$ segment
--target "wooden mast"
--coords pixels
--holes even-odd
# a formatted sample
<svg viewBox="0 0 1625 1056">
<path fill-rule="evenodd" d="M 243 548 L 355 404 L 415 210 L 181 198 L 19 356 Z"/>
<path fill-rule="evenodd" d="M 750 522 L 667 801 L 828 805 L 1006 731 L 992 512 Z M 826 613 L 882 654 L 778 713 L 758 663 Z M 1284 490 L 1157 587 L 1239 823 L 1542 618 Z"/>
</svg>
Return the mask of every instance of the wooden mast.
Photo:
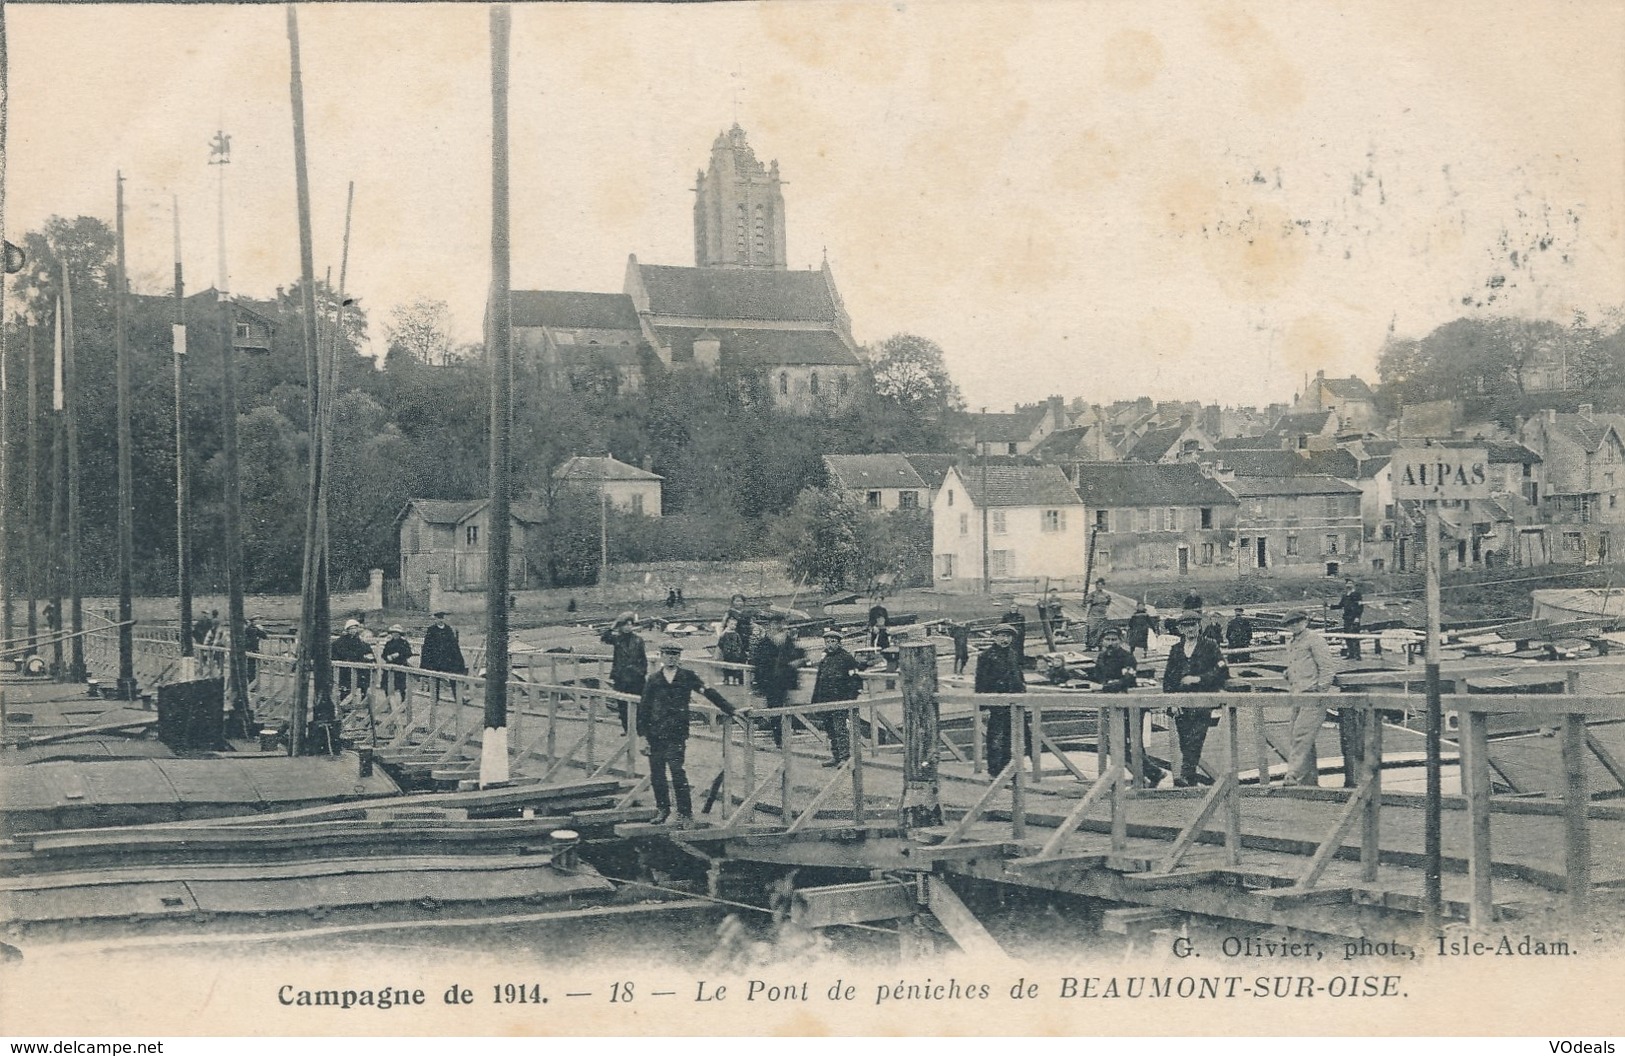
<svg viewBox="0 0 1625 1056">
<path fill-rule="evenodd" d="M 67 471 L 67 552 L 66 571 L 70 613 L 69 628 L 71 632 L 68 674 L 70 681 L 81 682 L 87 678 L 84 656 L 83 609 L 79 575 L 80 529 L 80 471 L 78 447 L 77 383 L 74 316 L 69 263 L 64 259 L 61 264 L 63 327 L 63 369 Z"/>
<path fill-rule="evenodd" d="M 190 566 L 189 472 L 186 439 L 184 393 L 184 366 L 186 350 L 186 327 L 178 202 L 178 196 L 172 196 L 174 291 L 172 330 L 172 347 L 175 417 L 176 537 L 179 643 L 183 678 L 190 674 L 193 666 L 191 573 Z"/>
<path fill-rule="evenodd" d="M 131 416 L 131 375 L 127 343 L 127 314 L 126 310 L 127 275 L 125 241 L 123 177 L 118 173 L 116 186 L 117 284 L 115 290 L 118 457 L 118 620 L 119 665 L 118 670 L 118 697 L 129 701 L 137 696 L 133 663 L 133 482 Z"/>
</svg>

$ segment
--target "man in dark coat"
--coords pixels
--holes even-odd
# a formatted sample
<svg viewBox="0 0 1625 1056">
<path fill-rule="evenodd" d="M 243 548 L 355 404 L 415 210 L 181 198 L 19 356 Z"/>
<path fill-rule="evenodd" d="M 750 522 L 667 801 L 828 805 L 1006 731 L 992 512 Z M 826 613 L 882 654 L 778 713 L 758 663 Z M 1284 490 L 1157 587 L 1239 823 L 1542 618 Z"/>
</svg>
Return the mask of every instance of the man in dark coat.
<svg viewBox="0 0 1625 1056">
<path fill-rule="evenodd" d="M 690 699 L 694 692 L 699 692 L 726 715 L 737 714 L 734 706 L 716 690 L 707 686 L 693 671 L 679 666 L 681 647 L 670 642 L 660 648 L 661 668 L 645 680 L 638 706 L 639 729 L 648 742 L 652 787 L 657 813 L 652 822 L 661 825 L 670 815 L 674 792 L 678 825 L 685 826 L 692 822 L 692 793 L 685 769 L 686 743 L 689 735 Z M 736 711 L 741 716 L 750 713 L 747 708 Z"/>
<path fill-rule="evenodd" d="M 969 627 L 964 621 L 955 621 L 947 624 L 947 632 L 953 643 L 953 672 L 957 675 L 962 674 L 968 665 L 969 657 Z"/>
<path fill-rule="evenodd" d="M 269 637 L 269 633 L 259 624 L 257 615 L 249 615 L 246 620 L 242 635 L 244 654 L 244 676 L 245 684 L 253 683 L 257 679 L 258 669 L 258 661 L 255 656 Z"/>
<path fill-rule="evenodd" d="M 1013 596 L 1006 596 L 1006 611 L 1000 618 L 1002 624 L 1010 626 L 1014 632 L 1015 636 L 1013 645 L 1018 665 L 1024 668 L 1026 664 L 1025 643 L 1026 622 L 1025 617 Z"/>
<path fill-rule="evenodd" d="M 824 654 L 818 666 L 811 698 L 812 704 L 856 700 L 861 692 L 862 680 L 857 673 L 861 667 L 851 653 L 844 649 L 840 632 L 832 628 L 823 632 Z M 829 739 L 833 759 L 824 766 L 831 767 L 842 765 L 850 756 L 849 713 L 831 711 L 817 717 Z"/>
<path fill-rule="evenodd" d="M 1101 634 L 1108 622 L 1112 597 L 1106 586 L 1105 578 L 1096 578 L 1095 587 L 1085 598 L 1085 646 L 1092 649 L 1098 646 Z"/>
<path fill-rule="evenodd" d="M 750 655 L 753 633 L 753 613 L 744 594 L 735 593 L 732 598 L 724 620 L 731 619 L 734 623 L 734 627 L 740 636 L 747 656 Z"/>
<path fill-rule="evenodd" d="M 648 673 L 648 663 L 644 642 L 635 630 L 636 615 L 630 611 L 621 613 L 600 638 L 603 643 L 611 645 L 613 649 L 610 674 L 611 687 L 617 692 L 641 697 Z M 627 728 L 627 702 L 617 700 L 615 707 L 623 728 L 623 733 Z"/>
<path fill-rule="evenodd" d="M 1128 648 L 1142 657 L 1148 653 L 1150 635 L 1155 622 L 1148 612 L 1146 605 L 1143 601 L 1137 604 L 1135 612 L 1128 621 Z"/>
<path fill-rule="evenodd" d="M 1096 656 L 1091 678 L 1103 693 L 1124 693 L 1137 686 L 1137 663 L 1131 651 L 1123 646 L 1121 634 L 1115 627 L 1108 627 L 1102 634 L 1100 648 Z M 1163 772 L 1144 752 L 1142 747 L 1142 772 L 1148 787 L 1156 787 L 1164 776 Z M 1127 712 L 1123 712 L 1121 721 L 1125 760 L 1128 756 L 1131 724 Z M 1142 729 L 1144 715 L 1141 711 Z"/>
<path fill-rule="evenodd" d="M 1237 606 L 1234 615 L 1226 627 L 1226 643 L 1232 650 L 1245 649 L 1252 644 L 1254 633 L 1254 628 L 1251 620 L 1246 616 L 1243 607 Z M 1249 654 L 1244 652 L 1233 654 L 1232 659 L 1241 662 L 1246 662 L 1249 658 Z"/>
<path fill-rule="evenodd" d="M 1341 610 L 1344 634 L 1349 635 L 1356 635 L 1360 632 L 1363 613 L 1363 596 L 1352 578 L 1346 580 L 1344 592 L 1340 599 L 1333 607 Z M 1346 637 L 1345 641 L 1346 657 L 1351 660 L 1358 660 L 1362 658 L 1361 641 L 1356 637 Z"/>
<path fill-rule="evenodd" d="M 1201 616 L 1188 610 L 1180 616 L 1176 624 L 1181 640 L 1172 647 L 1164 667 L 1163 686 L 1165 693 L 1212 692 L 1221 688 L 1227 677 L 1221 650 L 1216 642 L 1200 634 Z M 1209 727 L 1215 722 L 1211 708 L 1173 708 L 1181 755 L 1179 776 L 1173 781 L 1176 787 L 1188 787 L 1194 784 L 1212 784 L 1211 779 L 1198 770 L 1202 752 Z"/>
<path fill-rule="evenodd" d="M 421 653 L 420 666 L 423 670 L 462 675 L 467 673 L 466 662 L 462 653 L 457 632 L 446 621 L 447 612 L 439 611 L 433 614 L 435 622 L 426 629 Z M 443 679 L 433 679 L 433 691 L 435 700 L 439 699 Z"/>
<path fill-rule="evenodd" d="M 974 692 L 981 694 L 1002 694 L 1025 693 L 1025 683 L 1016 649 L 1017 629 L 1006 622 L 995 627 L 992 633 L 994 644 L 978 657 L 975 673 Z M 1012 760 L 1011 709 L 1009 705 L 985 707 L 985 757 L 989 773 L 995 777 L 1003 772 Z"/>
<path fill-rule="evenodd" d="M 768 632 L 757 640 L 752 650 L 753 688 L 763 698 L 766 709 L 776 709 L 784 706 L 790 691 L 799 685 L 798 668 L 805 655 L 789 633 L 782 613 L 770 612 L 761 616 Z M 782 745 L 784 732 L 780 720 L 774 720 L 770 723 L 775 743 Z"/>
<path fill-rule="evenodd" d="M 382 648 L 380 658 L 384 664 L 396 667 L 405 667 L 414 654 L 412 647 L 406 637 L 402 625 L 396 624 L 388 627 L 388 636 Z M 403 705 L 406 701 L 407 671 L 384 671 L 381 676 L 381 683 L 387 703 L 392 689 Z"/>
<path fill-rule="evenodd" d="M 371 649 L 361 637 L 361 624 L 352 618 L 346 622 L 344 632 L 333 640 L 331 647 L 331 660 L 353 664 L 371 664 L 374 659 Z M 365 667 L 357 668 L 341 667 L 336 670 L 340 701 L 350 694 L 353 673 L 357 696 L 364 696 L 370 688 L 372 670 Z"/>
</svg>

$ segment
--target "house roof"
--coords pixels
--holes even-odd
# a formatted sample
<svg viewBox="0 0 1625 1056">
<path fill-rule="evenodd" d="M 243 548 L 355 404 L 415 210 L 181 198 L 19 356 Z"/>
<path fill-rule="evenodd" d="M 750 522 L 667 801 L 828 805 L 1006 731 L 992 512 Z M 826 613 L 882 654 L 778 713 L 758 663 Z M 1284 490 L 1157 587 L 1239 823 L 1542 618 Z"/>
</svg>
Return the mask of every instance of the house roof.
<svg viewBox="0 0 1625 1056">
<path fill-rule="evenodd" d="M 1054 461 L 1069 460 L 1077 457 L 1077 446 L 1087 432 L 1087 427 L 1074 426 L 1054 431 L 1042 439 L 1031 451 L 1032 455 L 1046 461 Z"/>
<path fill-rule="evenodd" d="M 1324 433 L 1329 423 L 1334 421 L 1335 415 L 1330 411 L 1318 411 L 1316 412 L 1292 413 L 1282 415 L 1271 429 L 1267 435 L 1278 437 L 1304 435 L 1316 435 Z"/>
<path fill-rule="evenodd" d="M 1360 494 L 1359 488 L 1327 475 L 1308 474 L 1289 477 L 1237 477 L 1225 485 L 1239 497 L 1288 496 L 1307 495 Z"/>
<path fill-rule="evenodd" d="M 397 522 L 404 519 L 411 510 L 416 509 L 420 517 L 426 522 L 433 524 L 455 525 L 468 514 L 483 505 L 485 500 L 442 500 L 413 498 L 408 500 L 396 518 Z"/>
<path fill-rule="evenodd" d="M 1125 459 L 1147 462 L 1156 462 L 1166 455 L 1187 429 L 1187 425 L 1177 425 L 1153 428 L 1139 438 L 1125 453 Z"/>
<path fill-rule="evenodd" d="M 1239 477 L 1275 476 L 1282 477 L 1301 475 L 1310 472 L 1307 461 L 1295 451 L 1277 448 L 1257 450 L 1232 450 L 1198 453 L 1197 460 L 1206 465 L 1219 466 L 1232 471 Z"/>
<path fill-rule="evenodd" d="M 631 296 L 619 294 L 572 291 L 545 291 L 517 290 L 512 292 L 512 322 L 514 326 L 531 327 L 545 326 L 567 329 L 599 329 L 639 331 L 640 323 Z"/>
<path fill-rule="evenodd" d="M 1339 398 L 1350 399 L 1373 400 L 1374 394 L 1367 384 L 1358 377 L 1352 376 L 1345 378 L 1329 378 L 1323 377 L 1318 379 L 1327 391 L 1332 395 Z"/>
<path fill-rule="evenodd" d="M 611 480 L 632 481 L 655 481 L 664 480 L 662 476 L 611 457 L 593 456 L 573 456 L 559 465 L 553 472 L 554 478 L 560 480 L 591 481 Z"/>
<path fill-rule="evenodd" d="M 1228 437 L 1214 441 L 1215 448 L 1222 451 L 1243 450 L 1277 450 L 1281 449 L 1279 437 L 1261 436 L 1250 436 Z"/>
<path fill-rule="evenodd" d="M 1027 441 L 1048 409 L 1041 406 L 1013 412 L 970 413 L 965 416 L 964 434 L 977 443 L 1005 443 Z"/>
<path fill-rule="evenodd" d="M 940 488 L 948 470 L 960 462 L 960 455 L 948 453 L 918 453 L 903 455 L 930 490 Z"/>
<path fill-rule="evenodd" d="M 1093 507 L 1182 506 L 1237 505 L 1237 498 L 1220 483 L 1204 474 L 1198 464 L 1190 462 L 1170 463 L 1080 462 L 1073 466 L 1077 492 L 1086 505 Z"/>
<path fill-rule="evenodd" d="M 703 268 L 637 264 L 637 268 L 651 314 L 723 320 L 804 321 L 837 322 L 841 316 L 823 271 Z"/>
<path fill-rule="evenodd" d="M 848 490 L 863 490 L 883 488 L 926 488 L 925 482 L 903 454 L 857 454 L 853 455 L 825 455 L 823 459 L 832 479 Z"/>
<path fill-rule="evenodd" d="M 1451 448 L 1484 448 L 1487 452 L 1489 462 L 1493 464 L 1540 464 L 1543 460 L 1539 454 L 1519 443 L 1502 441 L 1476 440 L 1451 440 L 1443 442 L 1440 446 Z"/>
<path fill-rule="evenodd" d="M 694 341 L 705 334 L 718 340 L 722 357 L 735 367 L 794 365 L 860 366 L 860 361 L 839 335 L 831 330 L 677 327 L 657 327 L 654 332 L 661 344 L 670 349 L 674 363 L 692 361 Z"/>
<path fill-rule="evenodd" d="M 958 474 L 971 502 L 977 506 L 1005 507 L 1081 505 L 1081 499 L 1058 467 L 1051 465 L 988 464 L 985 468 L 980 465 Z"/>
<path fill-rule="evenodd" d="M 638 346 L 625 344 L 579 344 L 558 346 L 558 361 L 566 367 L 585 367 L 593 365 L 595 360 L 611 366 L 641 366 L 644 358 Z"/>
</svg>

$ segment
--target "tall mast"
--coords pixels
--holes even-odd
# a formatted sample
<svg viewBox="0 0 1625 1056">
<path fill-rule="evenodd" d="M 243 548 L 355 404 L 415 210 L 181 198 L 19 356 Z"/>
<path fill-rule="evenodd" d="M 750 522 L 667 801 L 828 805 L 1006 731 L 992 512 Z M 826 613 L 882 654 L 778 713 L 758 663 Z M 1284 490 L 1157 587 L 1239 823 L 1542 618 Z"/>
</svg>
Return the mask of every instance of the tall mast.
<svg viewBox="0 0 1625 1056">
<path fill-rule="evenodd" d="M 119 646 L 118 697 L 125 700 L 136 699 L 136 684 L 133 663 L 133 497 L 130 366 L 127 345 L 127 317 L 126 308 L 127 280 L 123 178 L 119 172 L 116 178 L 116 205 L 117 277 L 115 286 L 118 479 L 118 640 Z"/>
<path fill-rule="evenodd" d="M 216 288 L 223 296 L 229 289 L 229 276 L 226 247 L 225 180 L 226 167 L 230 162 L 230 137 L 220 128 L 211 144 L 210 164 L 218 169 L 217 234 L 217 269 Z M 226 318 L 231 318 L 228 312 Z"/>
<path fill-rule="evenodd" d="M 247 725 L 250 715 L 246 683 L 245 651 L 242 631 L 245 624 L 242 547 L 240 532 L 240 496 L 237 439 L 237 411 L 234 313 L 230 301 L 222 297 L 219 303 L 222 356 L 222 387 L 223 419 L 222 426 L 225 565 L 228 605 L 228 634 L 227 700 L 235 720 L 243 723 L 243 733 L 250 736 L 254 731 Z"/>
<path fill-rule="evenodd" d="M 183 679 L 193 674 L 191 569 L 190 564 L 189 469 L 187 453 L 184 396 L 184 367 L 186 351 L 186 326 L 178 196 L 172 196 L 174 289 L 172 332 L 175 426 L 176 508 L 176 539 L 179 641 Z"/>
<path fill-rule="evenodd" d="M 6 296 L 9 283 L 5 273 L 4 262 L 0 262 L 0 640 L 11 642 L 14 636 L 13 601 L 10 581 L 12 506 L 10 471 L 10 401 L 8 371 L 9 348 L 6 332 Z M 5 162 L 7 154 L 7 104 L 8 78 L 4 5 L 0 3 L 0 254 L 4 254 L 5 214 Z"/>
<path fill-rule="evenodd" d="M 65 258 L 61 263 L 63 327 L 63 367 L 67 470 L 67 556 L 66 567 L 70 612 L 69 630 L 75 635 L 70 639 L 69 680 L 81 683 L 87 677 L 84 658 L 82 598 L 79 577 L 80 525 L 80 481 L 79 477 L 76 357 L 73 306 L 69 263 Z"/>
<path fill-rule="evenodd" d="M 490 517 L 488 537 L 485 709 L 480 775 L 481 787 L 508 780 L 507 682 L 509 670 L 508 608 L 511 519 L 510 515 L 511 333 L 509 214 L 508 99 L 511 10 L 500 3 L 490 8 L 492 91 L 492 218 L 490 303 L 487 313 L 488 364 L 490 373 Z"/>
<path fill-rule="evenodd" d="M 63 313 L 60 296 L 56 306 L 53 333 L 52 422 L 49 524 L 46 565 L 51 616 L 46 629 L 52 640 L 51 670 L 53 677 L 60 679 L 65 675 L 63 644 L 60 635 L 63 624 L 63 552 L 62 537 L 64 512 L 63 505 L 66 466 L 63 403 Z"/>
</svg>

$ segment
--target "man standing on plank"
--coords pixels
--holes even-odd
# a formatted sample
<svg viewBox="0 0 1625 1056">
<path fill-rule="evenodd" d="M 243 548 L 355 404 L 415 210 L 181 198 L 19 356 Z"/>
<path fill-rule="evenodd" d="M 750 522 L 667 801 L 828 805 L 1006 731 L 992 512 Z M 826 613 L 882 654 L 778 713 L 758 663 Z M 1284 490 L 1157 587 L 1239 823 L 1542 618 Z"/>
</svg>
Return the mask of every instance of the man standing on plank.
<svg viewBox="0 0 1625 1056">
<path fill-rule="evenodd" d="M 651 823 L 664 824 L 670 816 L 675 794 L 676 820 L 680 828 L 693 823 L 692 792 L 685 768 L 686 745 L 689 733 L 691 695 L 697 691 L 728 716 L 749 714 L 750 708 L 737 709 L 715 689 L 707 686 L 693 671 L 679 666 L 682 647 L 670 642 L 660 647 L 660 668 L 646 680 L 638 707 L 638 724 L 648 743 L 652 789 L 657 813 Z"/>
</svg>

